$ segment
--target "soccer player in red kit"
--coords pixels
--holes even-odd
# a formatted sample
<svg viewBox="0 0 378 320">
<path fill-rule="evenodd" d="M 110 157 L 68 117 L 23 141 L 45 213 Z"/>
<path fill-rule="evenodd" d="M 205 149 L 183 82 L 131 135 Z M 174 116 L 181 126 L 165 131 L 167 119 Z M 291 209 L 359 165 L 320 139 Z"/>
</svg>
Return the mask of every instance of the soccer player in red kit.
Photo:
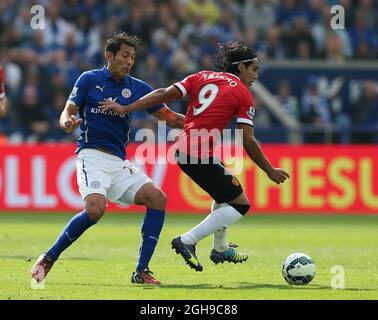
<svg viewBox="0 0 378 320">
<path fill-rule="evenodd" d="M 6 97 L 5 93 L 4 76 L 2 67 L 0 64 L 0 117 L 4 117 L 5 116 L 7 111 L 6 106 Z"/>
<path fill-rule="evenodd" d="M 183 80 L 169 87 L 155 90 L 126 107 L 110 101 L 101 102 L 103 110 L 111 109 L 117 112 L 125 113 L 146 108 L 152 105 L 171 101 L 189 95 L 190 99 L 184 123 L 184 137 L 179 140 L 176 155 L 177 163 L 184 172 L 214 199 L 211 214 L 189 231 L 172 240 L 172 248 L 181 255 L 189 266 L 197 271 L 204 270 L 195 253 L 195 245 L 202 239 L 214 233 L 214 246 L 209 257 L 215 264 L 226 261 L 235 263 L 245 261 L 249 257 L 245 254 L 237 252 L 234 245 L 229 245 L 226 240 L 226 230 L 228 226 L 240 219 L 249 211 L 250 203 L 238 180 L 230 174 L 223 164 L 213 156 L 214 140 L 211 131 L 222 131 L 232 118 L 236 117 L 237 127 L 242 131 L 243 141 L 243 146 L 249 156 L 268 176 L 271 180 L 278 184 L 283 182 L 290 176 L 287 172 L 280 168 L 273 167 L 263 152 L 254 136 L 253 119 L 255 111 L 252 94 L 249 89 L 258 77 L 258 61 L 255 51 L 239 41 L 225 44 L 219 44 L 217 52 L 213 60 L 220 72 L 208 71 L 202 71 L 188 76 Z"/>
</svg>

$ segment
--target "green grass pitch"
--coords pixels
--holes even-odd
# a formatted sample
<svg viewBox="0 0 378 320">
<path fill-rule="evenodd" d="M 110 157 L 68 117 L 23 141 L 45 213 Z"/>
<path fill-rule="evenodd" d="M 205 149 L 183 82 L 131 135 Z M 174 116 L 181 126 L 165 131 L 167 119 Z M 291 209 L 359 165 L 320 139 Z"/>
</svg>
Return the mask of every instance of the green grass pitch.
<svg viewBox="0 0 378 320">
<path fill-rule="evenodd" d="M 190 269 L 170 247 L 170 242 L 173 237 L 188 230 L 201 220 L 204 216 L 167 215 L 161 238 L 150 265 L 157 278 L 164 283 L 159 287 L 130 284 L 131 274 L 135 267 L 140 240 L 140 226 L 143 214 L 106 214 L 100 222 L 89 230 L 63 254 L 46 279 L 44 289 L 31 289 L 30 268 L 39 254 L 51 245 L 71 216 L 66 214 L 2 214 L 0 218 L 0 299 L 128 299 L 132 300 L 157 299 L 217 299 L 246 300 L 267 299 L 378 299 L 378 216 L 250 215 L 233 225 L 229 231 L 229 240 L 239 244 L 239 249 L 248 253 L 250 257 L 246 263 L 234 265 L 226 263 L 214 266 L 209 258 L 213 238 L 209 237 L 198 243 L 197 252 L 204 269 L 202 273 Z M 281 275 L 281 268 L 284 258 L 292 252 L 304 252 L 313 258 L 317 266 L 317 273 L 310 285 L 299 287 L 286 284 Z M 337 290 L 331 288 L 331 278 L 337 274 L 330 272 L 334 264 L 343 266 L 345 273 L 345 288 Z"/>
</svg>

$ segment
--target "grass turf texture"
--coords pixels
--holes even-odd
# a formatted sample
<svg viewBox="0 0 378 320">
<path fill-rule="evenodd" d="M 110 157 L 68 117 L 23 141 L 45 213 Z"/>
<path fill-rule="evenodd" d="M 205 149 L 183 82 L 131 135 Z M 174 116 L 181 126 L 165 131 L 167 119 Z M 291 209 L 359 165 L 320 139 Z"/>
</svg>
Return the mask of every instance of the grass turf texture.
<svg viewBox="0 0 378 320">
<path fill-rule="evenodd" d="M 216 266 L 209 259 L 212 242 L 211 236 L 197 244 L 197 252 L 204 269 L 202 273 L 191 270 L 171 248 L 170 242 L 173 237 L 188 230 L 204 217 L 167 215 L 161 238 L 150 265 L 156 277 L 164 283 L 160 287 L 131 284 L 130 277 L 135 268 L 140 240 L 140 226 L 144 215 L 128 214 L 122 215 L 106 214 L 100 222 L 89 230 L 76 242 L 62 254 L 45 281 L 45 290 L 31 290 L 30 269 L 38 255 L 51 245 L 72 215 L 62 214 L 4 214 L 0 215 L 0 299 L 153 299 L 224 299 L 241 300 L 266 299 L 378 299 L 378 216 L 305 216 L 251 215 L 238 222 L 230 228 L 228 240 L 239 244 L 239 249 L 249 254 L 249 260 L 242 264 L 220 264 Z M 294 252 L 303 252 L 314 258 L 318 272 L 309 286 L 288 286 L 281 275 L 281 266 L 286 256 Z M 345 269 L 345 290 L 335 290 L 331 288 L 331 268 L 335 265 L 342 265 Z"/>
</svg>

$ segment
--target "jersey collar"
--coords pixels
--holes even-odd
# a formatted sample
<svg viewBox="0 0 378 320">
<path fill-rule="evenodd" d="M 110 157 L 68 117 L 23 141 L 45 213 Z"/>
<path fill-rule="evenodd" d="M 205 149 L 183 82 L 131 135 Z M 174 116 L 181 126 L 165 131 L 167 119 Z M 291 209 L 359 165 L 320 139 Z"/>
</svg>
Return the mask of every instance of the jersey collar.
<svg viewBox="0 0 378 320">
<path fill-rule="evenodd" d="M 109 70 L 108 71 L 106 64 L 101 70 L 105 79 L 115 81 L 114 77 L 113 76 Z M 127 75 L 123 80 L 124 83 L 128 83 L 129 81 L 129 75 Z"/>
<path fill-rule="evenodd" d="M 240 80 L 240 79 L 237 75 L 227 72 L 221 72 L 229 75 L 230 75 L 234 77 L 235 77 Z"/>
<path fill-rule="evenodd" d="M 114 79 L 110 71 L 108 70 L 106 64 L 101 70 L 103 74 L 105 79 Z"/>
</svg>

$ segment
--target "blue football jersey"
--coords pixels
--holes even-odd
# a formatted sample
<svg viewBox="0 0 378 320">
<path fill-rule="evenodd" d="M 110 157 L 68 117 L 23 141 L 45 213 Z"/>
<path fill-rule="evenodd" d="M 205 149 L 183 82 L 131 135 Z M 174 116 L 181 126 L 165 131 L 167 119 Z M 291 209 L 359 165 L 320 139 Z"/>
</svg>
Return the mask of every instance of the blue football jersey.
<svg viewBox="0 0 378 320">
<path fill-rule="evenodd" d="M 83 121 L 80 126 L 80 136 L 77 142 L 78 146 L 75 152 L 77 153 L 84 148 L 95 148 L 100 147 L 123 159 L 126 159 L 126 146 L 129 141 L 131 114 L 121 115 L 112 110 L 104 111 L 98 108 L 100 101 L 111 100 L 125 106 L 130 104 L 153 90 L 152 87 L 143 81 L 127 75 L 121 82 L 116 82 L 109 70 L 105 67 L 98 69 L 85 72 L 78 78 L 69 97 L 68 102 L 79 107 L 79 113 Z M 156 111 L 163 107 L 163 104 L 146 109 L 150 113 Z"/>
</svg>

